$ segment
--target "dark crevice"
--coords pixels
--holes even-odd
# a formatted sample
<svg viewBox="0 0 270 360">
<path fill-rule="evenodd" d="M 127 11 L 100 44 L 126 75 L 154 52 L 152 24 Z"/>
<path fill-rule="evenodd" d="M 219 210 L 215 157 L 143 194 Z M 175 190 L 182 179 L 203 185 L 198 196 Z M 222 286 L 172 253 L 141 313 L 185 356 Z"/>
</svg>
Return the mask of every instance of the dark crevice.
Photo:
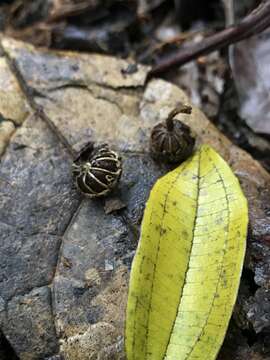
<svg viewBox="0 0 270 360">
<path fill-rule="evenodd" d="M 22 291 L 18 291 L 18 292 L 11 296 L 6 299 L 6 302 L 9 303 L 14 299 L 18 297 L 22 297 L 26 296 L 32 292 L 33 291 L 37 289 L 44 288 L 42 287 L 47 287 L 52 283 L 50 282 L 46 282 L 43 284 L 38 285 L 31 287 L 27 288 L 29 289 L 25 289 Z"/>
<path fill-rule="evenodd" d="M 15 129 L 21 126 L 17 124 L 13 119 L 4 117 L 2 113 L 0 111 L 0 123 L 7 121 L 10 122 L 14 125 Z"/>
<path fill-rule="evenodd" d="M 53 287 L 49 287 L 50 295 L 50 299 L 49 303 L 50 307 L 50 312 L 52 319 L 52 325 L 54 329 L 55 337 L 59 340 L 58 332 L 57 331 L 57 327 L 55 321 L 54 303 L 53 291 Z M 57 342 L 57 351 L 61 350 L 60 349 L 60 344 L 58 340 Z M 53 356 L 52 359 L 53 360 L 54 360 Z M 50 360 L 50 358 L 47 359 Z"/>
<path fill-rule="evenodd" d="M 186 31 L 190 29 L 195 22 L 200 21 L 204 21 L 208 23 L 214 23 L 216 28 L 222 28 L 225 22 L 223 10 L 221 4 L 215 0 L 202 1 L 198 0 L 184 0 L 176 2 L 176 16 L 183 30 Z"/>
<path fill-rule="evenodd" d="M 256 283 L 254 278 L 255 276 L 254 272 L 251 269 L 247 268 L 243 268 L 242 276 L 241 281 L 248 286 L 249 292 L 250 290 L 251 295 L 255 295 L 255 294 L 259 287 Z"/>
<path fill-rule="evenodd" d="M 74 222 L 78 215 L 83 204 L 84 203 L 83 198 L 81 198 L 76 209 L 72 214 L 63 232 L 62 239 L 61 244 L 60 242 L 59 248 L 57 254 L 57 258 L 53 276 L 52 275 L 52 279 L 51 284 L 53 284 L 56 274 L 61 257 L 62 252 L 63 240 L 66 234 Z M 53 287 L 51 287 L 50 292 L 50 298 L 51 306 L 52 318 L 54 319 L 54 323 L 55 331 L 58 340 L 61 336 L 57 330 L 56 320 L 56 316 L 54 302 L 55 304 L 54 292 Z"/>
<path fill-rule="evenodd" d="M 250 329 L 246 329 L 242 330 L 241 331 L 244 337 L 246 338 L 247 342 L 250 347 L 254 345 L 258 340 L 258 336 L 255 331 L 251 328 Z"/>
<path fill-rule="evenodd" d="M 79 201 L 77 206 L 71 215 L 68 222 L 67 223 L 63 232 L 62 237 L 61 235 L 62 240 L 59 246 L 59 248 L 57 252 L 58 256 L 56 262 L 56 264 L 54 274 L 52 277 L 52 283 L 54 279 L 57 269 L 61 254 L 61 249 L 65 235 L 73 224 L 79 213 L 84 202 L 84 198 L 82 196 Z"/>
<path fill-rule="evenodd" d="M 16 354 L 14 350 L 4 335 L 0 332 L 0 359 L 13 360 L 19 360 L 19 358 Z"/>
<path fill-rule="evenodd" d="M 100 88 L 113 91 L 114 92 L 119 94 L 120 93 L 123 95 L 132 95 L 134 90 L 144 90 L 146 85 L 146 81 L 145 79 L 145 84 L 141 85 L 115 86 L 109 85 L 105 83 L 101 83 L 93 81 L 89 81 L 89 83 L 86 82 L 82 80 L 70 80 L 68 81 L 63 83 L 49 88 L 44 88 L 44 90 L 48 92 L 52 92 L 58 90 L 69 88 L 79 88 L 89 90 L 90 85 Z M 32 92 L 34 95 L 39 93 L 37 90 L 32 88 Z M 41 94 L 44 96 L 43 92 Z"/>
<path fill-rule="evenodd" d="M 51 92 L 63 89 L 71 88 L 76 89 L 81 89 L 87 91 L 97 100 L 103 100 L 108 102 L 111 104 L 116 106 L 122 115 L 124 113 L 123 109 L 121 107 L 118 103 L 117 101 L 114 101 L 107 97 L 95 94 L 93 90 L 87 85 L 82 83 L 72 83 L 74 82 L 66 84 L 65 84 L 49 89 L 48 92 Z M 113 90 L 112 91 L 116 92 L 119 90 Z M 99 85 L 95 85 L 95 86 L 100 87 Z M 49 98 L 49 99 L 53 101 L 53 99 Z"/>
</svg>

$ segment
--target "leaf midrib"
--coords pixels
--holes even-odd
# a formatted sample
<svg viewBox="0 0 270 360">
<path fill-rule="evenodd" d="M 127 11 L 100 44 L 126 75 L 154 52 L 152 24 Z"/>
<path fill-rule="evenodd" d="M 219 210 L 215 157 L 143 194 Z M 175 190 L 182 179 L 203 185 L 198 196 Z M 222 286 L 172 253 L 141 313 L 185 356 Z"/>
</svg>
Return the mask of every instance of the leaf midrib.
<svg viewBox="0 0 270 360">
<path fill-rule="evenodd" d="M 152 303 L 153 291 L 155 281 L 155 277 L 156 271 L 154 271 L 153 279 L 152 283 L 151 292 L 151 296 L 149 304 L 149 309 L 148 314 L 147 323 L 146 327 L 147 329 L 145 345 L 146 353 L 145 352 L 146 358 L 146 360 L 147 360 L 148 356 L 148 341 L 149 327 L 150 315 L 150 311 Z M 184 166 L 182 170 L 177 176 L 172 185 L 170 189 L 166 195 L 166 199 L 165 201 L 164 208 L 166 208 L 167 201 L 172 188 L 173 188 L 173 184 L 175 184 L 186 168 L 188 166 L 189 162 L 187 162 L 186 166 Z M 161 236 L 160 235 L 158 247 L 155 264 L 157 263 L 158 258 L 159 254 L 160 244 L 160 240 Z M 163 214 L 162 221 L 162 225 L 163 225 L 164 220 L 165 212 Z M 168 346 L 167 344 L 166 348 L 166 350 Z M 162 230 L 162 226 L 161 225 L 161 227 Z M 156 269 L 156 264 L 155 266 Z"/>
<path fill-rule="evenodd" d="M 189 257 L 190 257 L 194 243 L 193 239 L 194 239 L 195 228 L 198 216 L 197 217 L 199 205 L 200 188 L 200 184 L 201 176 L 200 178 L 201 162 L 201 150 L 198 157 L 198 164 L 197 185 L 198 191 L 197 193 L 196 204 L 194 220 L 192 231 L 192 243 L 190 248 Z M 167 355 L 167 352 L 171 339 L 175 325 L 175 322 L 177 318 L 180 305 L 182 301 L 183 295 L 183 290 L 186 284 L 187 275 L 190 268 L 190 262 L 189 260 L 184 276 L 184 284 L 183 284 L 181 296 L 180 295 L 179 300 L 177 308 L 177 313 L 174 320 L 170 333 L 167 344 L 166 348 L 165 353 L 162 358 L 162 360 L 166 360 L 165 359 Z"/>
<path fill-rule="evenodd" d="M 202 335 L 208 322 L 211 313 L 214 305 L 215 300 L 214 296 L 211 305 L 204 323 L 201 329 L 200 333 L 196 339 L 192 348 L 184 360 L 187 360 L 192 353 L 197 342 L 198 342 Z M 221 181 L 224 192 L 225 195 L 227 208 L 226 207 L 227 213 L 227 218 L 228 216 L 227 222 L 229 227 L 229 201 L 228 196 L 224 182 L 224 181 L 218 169 L 214 163 L 213 163 L 212 159 L 208 157 L 208 160 L 212 162 L 215 169 Z M 223 253 L 221 262 L 220 262 L 222 265 L 219 272 L 218 279 L 215 290 L 215 294 L 217 293 L 218 285 L 219 287 L 221 277 L 221 273 L 223 268 L 225 254 Z M 227 230 L 226 235 L 226 239 L 224 242 L 224 250 L 227 246 L 228 240 L 229 230 Z"/>
</svg>

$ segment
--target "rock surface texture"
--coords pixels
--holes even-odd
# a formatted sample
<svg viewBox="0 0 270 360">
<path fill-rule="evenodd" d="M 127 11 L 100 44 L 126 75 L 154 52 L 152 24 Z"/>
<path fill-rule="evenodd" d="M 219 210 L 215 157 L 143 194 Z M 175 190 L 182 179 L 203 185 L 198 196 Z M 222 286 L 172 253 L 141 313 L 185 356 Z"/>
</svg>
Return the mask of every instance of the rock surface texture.
<svg viewBox="0 0 270 360">
<path fill-rule="evenodd" d="M 0 171 L 0 330 L 15 352 L 21 360 L 47 359 L 86 360 L 124 360 L 123 334 L 130 265 L 138 242 L 140 224 L 146 199 L 153 184 L 168 168 L 152 160 L 149 154 L 149 135 L 152 126 L 164 119 L 177 103 L 189 101 L 181 89 L 165 81 L 156 79 L 146 83 L 148 68 L 139 66 L 137 72 L 127 75 L 124 70 L 130 65 L 126 61 L 99 55 L 46 52 L 4 37 L 1 41 L 0 74 L 0 113 L 3 119 L 0 125 L 0 150 L 2 154 Z M 207 119 L 196 107 L 191 116 L 179 114 L 178 118 L 188 124 L 197 135 L 197 147 L 201 143 L 210 143 L 229 163 L 238 177 L 249 201 L 250 217 L 250 229 L 247 254 L 238 301 L 233 319 L 219 359 L 270 359 L 269 335 L 270 327 L 270 206 L 270 176 L 250 155 L 230 143 Z M 70 168 L 73 155 L 89 140 L 99 144 L 105 142 L 120 152 L 123 160 L 123 175 L 119 187 L 108 200 L 81 199 L 73 188 Z M 122 204 L 113 211 L 113 203 Z"/>
</svg>

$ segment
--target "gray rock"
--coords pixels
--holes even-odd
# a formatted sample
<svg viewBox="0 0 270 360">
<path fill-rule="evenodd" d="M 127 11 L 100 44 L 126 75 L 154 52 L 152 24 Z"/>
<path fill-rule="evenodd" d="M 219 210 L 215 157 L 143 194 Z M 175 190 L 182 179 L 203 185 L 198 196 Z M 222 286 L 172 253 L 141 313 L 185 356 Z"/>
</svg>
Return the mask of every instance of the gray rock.
<svg viewBox="0 0 270 360">
<path fill-rule="evenodd" d="M 26 98 L 21 89 L 18 80 L 9 67 L 7 59 L 0 53 L 0 71 L 1 75 L 0 80 L 0 114 L 4 119 L 9 120 L 18 125 L 22 124 L 31 111 L 31 110 L 27 102 Z M 0 149 L 2 140 L 0 136 Z M 1 133 L 4 130 L 1 130 L 0 135 Z M 8 127 L 10 128 L 10 124 Z"/>
<path fill-rule="evenodd" d="M 60 355 L 53 355 L 55 356 L 48 357 L 43 360 L 63 360 L 63 357 Z"/>
<path fill-rule="evenodd" d="M 11 136 L 15 130 L 15 128 L 14 124 L 10 121 L 2 121 L 4 122 L 0 123 L 0 157 L 4 152 L 6 147 L 9 141 Z M 0 121 L 2 120 L 1 118 Z"/>
<path fill-rule="evenodd" d="M 53 284 L 54 302 L 54 309 L 58 334 L 62 338 L 72 338 L 67 344 L 63 342 L 62 349 L 68 359 L 78 358 L 83 359 L 90 359 L 98 356 L 103 359 L 103 348 L 100 341 L 102 336 L 102 344 L 107 344 L 108 359 L 121 356 L 122 348 L 119 343 L 123 342 L 123 329 L 128 277 L 128 272 L 137 243 L 139 232 L 138 225 L 139 219 L 136 210 L 145 204 L 149 190 L 160 173 L 151 159 L 138 156 L 123 154 L 123 165 L 124 173 L 118 195 L 123 198 L 127 204 L 127 210 L 118 215 L 106 215 L 103 206 L 103 201 L 90 202 L 84 201 L 78 214 L 71 225 L 63 240 L 61 256 Z M 91 333 L 91 341 L 96 345 L 90 346 L 87 340 Z M 99 229 L 98 233 L 92 229 Z"/>
<path fill-rule="evenodd" d="M 0 299 L 0 313 L 4 311 L 5 311 L 5 302 L 3 298 L 1 296 Z"/>
<path fill-rule="evenodd" d="M 72 192 L 72 187 L 70 171 L 70 160 L 64 148 L 58 143 L 57 139 L 44 122 L 32 116 L 24 123 L 23 127 L 18 130 L 1 162 L 0 178 L 5 180 L 0 182 L 0 224 L 1 228 L 0 235 L 1 260 L 0 273 L 0 282 L 1 310 L 4 301 L 8 314 L 4 311 L 0 311 L 1 327 L 22 359 L 27 359 L 25 352 L 32 353 L 35 358 L 44 351 L 54 351 L 58 343 L 57 338 L 49 336 L 50 341 L 54 345 L 49 344 L 46 337 L 40 337 L 38 332 L 33 330 L 41 326 L 39 312 L 43 310 L 42 306 L 47 306 L 50 315 L 47 319 L 48 325 L 43 329 L 50 329 L 51 332 L 55 331 L 51 315 L 51 300 L 49 295 L 42 298 L 44 303 L 40 308 L 34 307 L 30 319 L 25 307 L 21 307 L 21 316 L 16 315 L 12 315 L 11 309 L 16 310 L 12 305 L 19 295 L 26 296 L 35 288 L 50 284 L 53 279 L 57 262 L 61 238 L 69 222 L 71 215 L 78 205 L 78 199 L 76 193 Z M 12 316 L 14 316 L 15 326 L 11 323 Z M 21 331 L 21 340 L 18 335 Z"/>
<path fill-rule="evenodd" d="M 55 329 L 53 325 L 53 315 L 51 309 L 51 293 L 50 288 L 46 287 L 37 288 L 25 295 L 14 296 L 10 302 L 9 300 L 7 311 L 4 319 L 1 319 L 1 327 L 7 338 L 13 346 L 20 359 L 34 359 L 48 355 L 57 352 L 58 348 L 58 343 L 56 339 Z"/>
<path fill-rule="evenodd" d="M 264 331 L 270 330 L 270 290 L 266 290 L 262 288 L 256 292 L 254 297 L 249 299 L 248 303 L 246 305 L 246 311 L 248 320 L 252 323 L 254 330 L 258 333 Z"/>
<path fill-rule="evenodd" d="M 0 184 L 1 199 L 0 204 L 1 233 L 0 237 L 2 254 L 1 259 L 0 278 L 1 284 L 0 295 L 6 301 L 15 295 L 25 293 L 36 287 L 42 286 L 51 282 L 54 274 L 58 250 L 61 242 L 61 238 L 68 224 L 72 210 L 76 208 L 78 201 L 75 193 L 71 191 L 72 185 L 70 171 L 70 160 L 64 148 L 58 143 L 56 138 L 41 120 L 32 117 L 27 120 L 22 128 L 18 130 L 1 162 L 0 178 L 4 179 Z"/>
</svg>

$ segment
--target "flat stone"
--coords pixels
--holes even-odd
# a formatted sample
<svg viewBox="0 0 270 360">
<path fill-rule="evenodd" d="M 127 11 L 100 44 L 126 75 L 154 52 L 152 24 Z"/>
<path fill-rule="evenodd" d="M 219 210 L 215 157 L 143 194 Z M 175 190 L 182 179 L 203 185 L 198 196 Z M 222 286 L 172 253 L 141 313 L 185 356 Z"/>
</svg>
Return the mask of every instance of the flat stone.
<svg viewBox="0 0 270 360">
<path fill-rule="evenodd" d="M 0 321 L 1 327 L 5 333 L 6 338 L 12 343 L 15 350 L 21 360 L 29 360 L 36 359 L 39 357 L 44 358 L 44 356 L 54 353 L 58 350 L 58 343 L 56 339 L 53 317 L 50 304 L 51 302 L 51 293 L 50 288 L 46 287 L 37 288 L 25 295 L 20 295 L 12 298 L 12 299 L 8 304 L 5 320 Z"/>
<path fill-rule="evenodd" d="M 54 266 L 57 260 L 57 254 L 62 235 L 69 220 L 71 211 L 77 203 L 76 193 L 71 191 L 72 184 L 70 170 L 70 159 L 67 153 L 45 124 L 39 119 L 31 116 L 17 132 L 1 162 L 0 176 L 2 180 L 0 184 L 1 197 L 0 198 L 1 248 L 3 252 L 1 259 L 0 279 L 1 283 L 0 295 L 6 300 L 19 293 L 51 281 L 54 273 Z"/>
<path fill-rule="evenodd" d="M 119 195 L 127 204 L 127 209 L 120 215 L 106 215 L 103 206 L 103 201 L 90 202 L 85 199 L 78 214 L 74 220 L 64 238 L 62 248 L 62 260 L 59 262 L 53 288 L 56 319 L 56 326 L 59 336 L 65 339 L 71 337 L 73 338 L 66 343 L 64 339 L 61 348 L 66 357 L 72 359 L 88 359 L 83 353 L 105 359 L 102 355 L 105 347 L 108 354 L 108 359 L 123 357 L 123 348 L 118 345 L 123 343 L 123 337 L 128 278 L 131 263 L 137 243 L 139 234 L 139 223 L 149 191 L 156 179 L 162 173 L 155 163 L 149 157 L 129 154 L 123 154 L 123 176 L 119 190 Z M 99 339 L 102 335 L 102 341 L 99 346 L 90 346 L 90 342 L 82 340 L 89 335 L 99 338 L 92 341 L 99 343 Z M 78 333 L 83 335 L 82 339 L 77 337 Z M 98 325 L 102 325 L 103 335 Z M 142 209 L 139 215 L 137 209 Z M 99 228 L 98 232 L 92 231 Z"/>
<path fill-rule="evenodd" d="M 255 294 L 254 298 L 250 298 L 246 306 L 247 317 L 250 323 L 252 323 L 254 329 L 256 333 L 260 333 L 260 332 L 269 330 L 270 316 L 270 289 L 268 290 L 261 288 Z"/>
<path fill-rule="evenodd" d="M 126 61 L 104 56 L 40 51 L 28 45 L 9 39 L 3 39 L 2 45 L 6 53 L 13 61 L 33 96 L 33 104 L 36 109 L 42 110 L 58 137 L 53 137 L 45 123 L 38 120 L 27 120 L 13 139 L 4 156 L 0 174 L 11 184 L 2 189 L 5 200 L 1 227 L 8 256 L 3 273 L 4 286 L 0 293 L 7 307 L 14 296 L 22 295 L 37 287 L 52 284 L 52 300 L 51 304 L 56 333 L 55 348 L 59 338 L 60 351 L 65 359 L 114 359 L 119 360 L 124 358 L 123 340 L 129 269 L 136 249 L 144 207 L 151 188 L 157 179 L 168 171 L 169 167 L 153 161 L 149 153 L 149 137 L 151 129 L 157 122 L 164 120 L 169 112 L 180 102 L 190 103 L 182 89 L 163 80 L 155 80 L 145 83 L 148 68 L 140 66 L 138 72 L 131 74 L 123 74 L 122 68 L 128 65 Z M 270 189 L 270 175 L 244 151 L 235 146 L 214 127 L 198 108 L 193 107 L 192 115 L 178 115 L 177 118 L 190 126 L 197 135 L 197 147 L 202 143 L 207 143 L 214 147 L 229 163 L 238 177 L 249 202 L 250 218 L 250 232 L 246 265 L 255 275 L 255 280 L 263 291 L 268 287 L 270 276 L 268 269 L 264 264 L 269 263 L 268 242 L 270 230 L 269 211 Z M 62 138 L 74 152 L 90 140 L 96 143 L 106 142 L 121 153 L 123 160 L 123 174 L 119 187 L 112 196 L 116 196 L 127 206 L 116 213 L 105 214 L 103 199 L 93 200 L 85 199 L 76 213 L 77 200 L 72 190 L 69 170 L 71 159 L 57 140 Z M 21 355 L 25 348 L 24 342 L 19 343 L 6 323 L 4 330 L 8 335 L 11 343 Z M 233 351 L 231 358 L 248 349 L 247 343 L 243 342 Z M 256 294 L 242 293 L 245 300 L 255 300 Z M 40 355 L 32 340 L 33 359 L 37 359 Z M 16 186 L 20 189 L 11 197 L 8 186 Z M 256 358 L 258 351 L 245 351 Z M 10 272 L 16 281 L 11 282 L 7 277 Z M 27 259 L 31 259 L 30 271 L 26 265 Z M 246 317 L 250 308 L 242 309 Z M 30 246 L 20 250 L 29 240 Z M 32 288 L 26 285 L 30 277 Z M 247 321 L 252 327 L 252 317 Z M 39 268 L 34 275 L 33 267 Z M 49 159 L 56 163 L 52 166 Z M 21 264 L 19 270 L 16 264 Z"/>
<path fill-rule="evenodd" d="M 25 75 L 25 79 L 29 84 L 34 85 L 38 83 L 38 89 L 48 89 L 68 84 L 72 81 L 78 84 L 95 84 L 116 89 L 123 88 L 143 87 L 146 79 L 148 67 L 137 64 L 137 71 L 130 74 L 123 74 L 123 70 L 127 68 L 129 64 L 128 61 L 115 58 L 115 57 L 96 54 L 88 55 L 69 52 L 55 52 L 37 51 L 34 47 L 29 44 L 23 43 L 10 38 L 2 38 L 2 47 L 8 54 L 10 58 L 17 61 L 19 55 L 20 59 L 19 70 Z"/>
<path fill-rule="evenodd" d="M 0 56 L 0 71 L 1 75 L 0 80 L 0 115 L 6 119 L 10 119 L 11 120 L 18 125 L 22 123 L 30 112 L 30 108 L 27 103 L 26 99 L 20 88 L 18 81 L 13 73 L 12 73 L 7 61 L 3 56 Z M 0 142 L 1 145 L 1 139 Z"/>
<path fill-rule="evenodd" d="M 31 116 L 16 133 L 1 160 L 0 177 L 0 250 L 1 254 L 0 279 L 0 295 L 6 309 L 14 297 L 26 294 L 36 287 L 47 285 L 53 280 L 62 236 L 72 214 L 76 209 L 78 202 L 77 194 L 72 189 L 69 155 L 45 123 L 36 117 Z M 29 314 L 23 314 L 23 307 L 21 317 L 15 317 L 17 325 L 12 327 L 5 310 L 0 313 L 1 328 L 22 359 L 26 350 L 33 353 L 35 359 L 43 352 L 36 349 L 47 349 L 47 338 L 42 338 L 33 329 L 41 326 L 37 307 L 32 310 L 37 313 L 28 322 L 29 328 L 25 327 L 25 322 Z M 47 327 L 54 329 L 54 324 L 49 317 Z M 48 309 L 51 305 L 51 299 L 47 295 L 46 299 Z M 54 346 L 50 345 L 49 349 L 55 347 L 58 342 L 54 337 Z M 21 341 L 19 338 L 15 328 L 21 331 Z M 27 335 L 27 344 L 22 343 Z M 11 318 L 11 310 L 7 310 Z"/>
<path fill-rule="evenodd" d="M 108 323 L 99 322 L 98 324 L 95 324 L 89 327 L 84 333 L 80 333 L 76 335 L 69 337 L 67 341 L 63 343 L 62 350 L 66 355 L 66 360 L 80 359 L 81 360 L 98 359 L 109 360 L 117 358 L 118 359 L 124 360 L 124 355 L 119 354 L 122 352 L 123 345 L 121 337 L 117 341 L 117 337 L 115 340 L 115 332 L 113 326 Z M 108 342 L 114 342 L 115 344 L 108 346 Z M 97 356 L 97 349 L 100 349 Z"/>
<path fill-rule="evenodd" d="M 111 198 L 106 199 L 105 203 L 104 208 L 105 213 L 108 214 L 124 209 L 126 206 L 120 199 L 116 197 L 115 198 L 109 197 Z"/>
<path fill-rule="evenodd" d="M 0 156 L 2 155 L 11 137 L 11 136 L 15 130 L 15 127 L 13 123 L 9 121 L 4 121 L 0 123 Z"/>
<path fill-rule="evenodd" d="M 68 54 L 41 53 L 32 47 L 13 40 L 2 40 L 3 47 L 10 57 L 15 60 L 19 69 L 28 85 L 40 95 L 35 98 L 37 104 L 41 106 L 53 124 L 77 151 L 85 144 L 90 141 L 108 142 L 120 148 L 138 151 L 137 147 L 141 137 L 146 137 L 138 127 L 138 103 L 141 92 L 131 90 L 144 87 L 148 68 L 138 65 L 138 72 L 124 75 L 122 70 L 128 66 L 128 62 L 124 60 L 118 60 L 112 57 L 97 55 L 92 55 L 89 62 L 89 56 L 84 55 Z M 111 125 L 104 127 L 104 121 Z"/>
</svg>

